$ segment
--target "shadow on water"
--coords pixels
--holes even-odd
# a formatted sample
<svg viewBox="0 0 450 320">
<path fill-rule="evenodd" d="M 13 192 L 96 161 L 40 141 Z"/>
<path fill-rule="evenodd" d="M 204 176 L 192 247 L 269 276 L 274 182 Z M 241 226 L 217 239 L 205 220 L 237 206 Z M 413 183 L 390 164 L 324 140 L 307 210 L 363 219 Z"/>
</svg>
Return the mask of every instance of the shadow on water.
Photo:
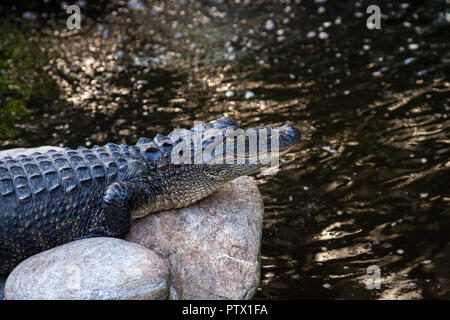
<svg viewBox="0 0 450 320">
<path fill-rule="evenodd" d="M 450 299 L 450 253 L 449 114 L 450 106 L 448 74 L 450 58 L 448 47 L 450 19 L 447 1 L 284 1 L 248 1 L 170 2 L 129 0 L 117 1 L 78 2 L 84 15 L 81 30 L 67 30 L 65 9 L 57 1 L 2 5 L 0 14 L 6 18 L 0 28 L 0 52 L 0 141 L 2 148 L 60 145 L 69 146 L 103 144 L 109 141 L 135 143 L 138 137 L 170 132 L 175 127 L 190 127 L 194 120 L 210 121 L 224 114 L 246 125 L 292 123 L 299 127 L 304 137 L 301 146 L 286 156 L 277 176 L 257 177 L 266 207 L 262 248 L 262 283 L 255 298 L 404 299 Z M 382 30 L 368 30 L 366 8 L 371 4 L 379 4 L 382 15 Z M 368 290 L 373 268 L 378 268 L 382 287 Z"/>
</svg>

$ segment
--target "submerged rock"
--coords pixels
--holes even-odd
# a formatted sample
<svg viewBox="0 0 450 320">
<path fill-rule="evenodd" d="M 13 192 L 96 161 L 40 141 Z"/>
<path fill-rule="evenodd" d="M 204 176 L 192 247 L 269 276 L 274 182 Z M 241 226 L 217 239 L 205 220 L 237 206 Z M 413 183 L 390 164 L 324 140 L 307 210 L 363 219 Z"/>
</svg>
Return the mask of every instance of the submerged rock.
<svg viewBox="0 0 450 320">
<path fill-rule="evenodd" d="M 244 176 L 229 183 L 213 195 L 186 208 L 166 211 L 150 215 L 134 223 L 127 240 L 141 244 L 167 258 L 172 278 L 171 295 L 173 299 L 250 299 L 256 291 L 260 281 L 260 249 L 263 214 L 264 210 L 261 196 L 256 184 L 252 178 Z"/>
<path fill-rule="evenodd" d="M 97 300 L 110 299 L 167 299 L 169 291 L 169 272 L 165 261 L 155 253 L 145 247 L 119 239 L 99 237 L 75 241 L 43 252 L 33 256 L 20 263 L 10 274 L 5 284 L 5 298 L 13 300 L 22 299 L 93 299 Z"/>
</svg>

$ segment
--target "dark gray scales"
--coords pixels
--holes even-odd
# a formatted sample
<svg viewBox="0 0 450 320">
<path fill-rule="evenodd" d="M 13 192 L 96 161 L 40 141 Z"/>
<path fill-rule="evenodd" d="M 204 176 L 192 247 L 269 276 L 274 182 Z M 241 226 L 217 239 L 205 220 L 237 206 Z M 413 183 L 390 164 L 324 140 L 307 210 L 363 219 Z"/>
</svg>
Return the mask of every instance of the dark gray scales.
<svg viewBox="0 0 450 320">
<path fill-rule="evenodd" d="M 130 163 L 135 160 L 142 160 L 142 154 L 136 146 L 108 144 L 104 148 L 96 146 L 91 149 L 81 147 L 76 150 L 66 148 L 62 150 L 50 150 L 44 153 L 37 152 L 28 156 L 20 155 L 15 158 L 5 157 L 0 160 L 0 274 L 7 272 L 23 258 L 50 248 L 56 244 L 60 244 L 91 235 L 122 236 L 127 230 L 130 218 L 124 213 L 131 198 L 132 181 L 127 183 L 128 190 L 122 189 L 117 193 L 117 181 L 123 178 L 133 180 L 137 171 L 135 166 L 130 174 Z M 103 202 L 104 193 L 108 194 L 107 203 Z"/>
</svg>

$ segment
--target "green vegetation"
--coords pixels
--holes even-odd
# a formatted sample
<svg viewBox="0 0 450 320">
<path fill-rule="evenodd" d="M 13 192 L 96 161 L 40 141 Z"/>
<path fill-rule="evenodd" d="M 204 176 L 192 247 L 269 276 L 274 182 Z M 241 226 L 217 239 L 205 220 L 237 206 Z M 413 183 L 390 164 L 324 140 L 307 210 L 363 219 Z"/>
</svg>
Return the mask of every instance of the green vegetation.
<svg viewBox="0 0 450 320">
<path fill-rule="evenodd" d="M 32 111 L 31 102 L 35 99 L 53 97 L 57 94 L 56 83 L 45 74 L 42 69 L 48 62 L 48 58 L 39 48 L 36 44 L 29 40 L 26 35 L 22 33 L 12 26 L 4 23 L 0 25 L 0 139 L 12 138 L 16 136 L 17 131 L 14 126 L 26 115 Z"/>
</svg>

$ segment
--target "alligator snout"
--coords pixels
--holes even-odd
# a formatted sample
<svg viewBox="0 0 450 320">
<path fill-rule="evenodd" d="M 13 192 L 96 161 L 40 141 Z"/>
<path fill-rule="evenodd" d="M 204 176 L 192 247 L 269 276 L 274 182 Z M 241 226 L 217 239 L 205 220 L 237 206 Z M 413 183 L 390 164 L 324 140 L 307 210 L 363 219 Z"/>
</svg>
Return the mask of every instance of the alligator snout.
<svg viewBox="0 0 450 320">
<path fill-rule="evenodd" d="M 289 124 L 286 124 L 281 127 L 280 128 L 280 147 L 281 151 L 292 147 L 297 143 L 299 142 L 301 135 L 300 131 L 295 127 Z"/>
</svg>

